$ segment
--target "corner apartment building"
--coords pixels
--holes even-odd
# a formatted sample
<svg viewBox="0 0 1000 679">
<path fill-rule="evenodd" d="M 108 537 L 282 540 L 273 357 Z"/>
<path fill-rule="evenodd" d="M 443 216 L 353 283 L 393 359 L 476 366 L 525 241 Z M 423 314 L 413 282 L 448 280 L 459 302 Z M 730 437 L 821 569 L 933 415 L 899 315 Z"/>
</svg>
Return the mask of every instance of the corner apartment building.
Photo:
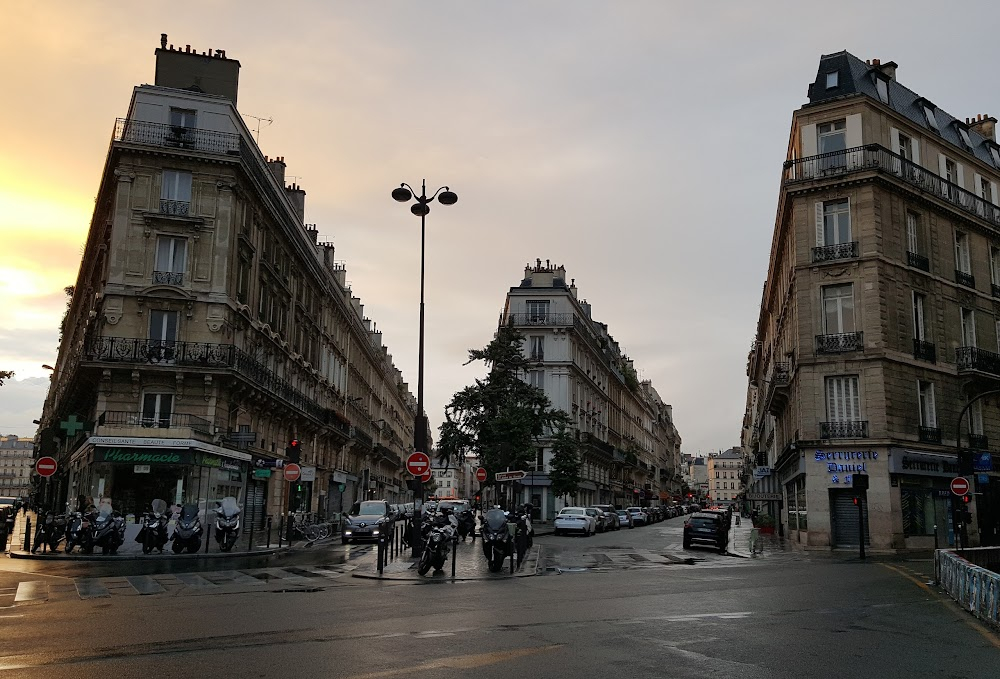
<svg viewBox="0 0 1000 679">
<path fill-rule="evenodd" d="M 679 435 L 672 419 L 672 407 L 663 402 L 649 380 L 639 381 L 634 365 L 608 331 L 608 326 L 593 319 L 590 304 L 578 298 L 575 280 L 567 281 L 565 267 L 538 260 L 526 266 L 521 284 L 509 290 L 499 323 L 512 325 L 525 336 L 524 351 L 532 366 L 524 379 L 545 392 L 554 408 L 568 412 L 579 446 L 582 480 L 573 499 L 576 504 L 647 505 L 681 499 L 682 477 Z M 551 447 L 540 446 L 536 461 L 521 484 L 522 502 L 530 502 L 540 510 L 540 519 L 549 521 L 564 504 L 549 491 L 548 467 L 551 461 Z"/>
<path fill-rule="evenodd" d="M 12 434 L 0 438 L 0 497 L 29 498 L 32 489 L 31 476 L 33 464 L 34 443 L 29 439 L 20 438 Z"/>
<path fill-rule="evenodd" d="M 360 301 L 346 282 L 346 264 L 336 259 L 333 244 L 318 242 L 318 227 L 305 223 L 305 190 L 285 181 L 285 161 L 264 157 L 236 107 L 240 64 L 219 49 L 204 53 L 172 47 L 164 34 L 156 51 L 155 84 L 135 86 L 126 115 L 116 121 L 40 427 L 41 451 L 59 459 L 59 471 L 45 486 L 45 503 L 58 508 L 80 496 L 105 497 L 125 513 L 141 512 L 154 498 L 215 508 L 214 500 L 232 494 L 245 504 L 245 515 L 258 518 L 288 509 L 335 514 L 367 494 L 393 501 L 405 500 L 402 461 L 413 440 L 415 401 Z M 297 484 L 284 483 L 280 467 L 295 455 L 291 441 L 298 441 L 302 477 Z"/>
<path fill-rule="evenodd" d="M 996 544 L 1000 491 L 992 460 L 1000 434 L 997 400 L 982 398 L 1000 386 L 1000 152 L 995 133 L 996 119 L 985 114 L 958 118 L 898 81 L 896 62 L 866 61 L 844 52 L 822 56 L 805 104 L 793 114 L 756 337 L 748 357 L 749 383 L 742 441 L 750 465 L 761 472 L 746 494 L 758 510 L 773 514 L 792 543 L 809 549 L 857 546 L 861 537 L 875 550 L 927 549 L 939 544 L 953 544 L 950 479 L 963 474 L 975 482 L 974 521 L 968 528 L 971 544 Z M 871 487 L 863 503 L 864 529 L 859 531 L 853 476 L 867 473 Z M 959 448 L 971 451 L 969 468 L 959 466 Z"/>
<path fill-rule="evenodd" d="M 744 453 L 741 448 L 731 448 L 722 452 L 709 455 L 707 462 L 707 475 L 709 488 L 708 497 L 712 504 L 723 506 L 736 504 L 742 493 L 743 485 Z"/>
</svg>

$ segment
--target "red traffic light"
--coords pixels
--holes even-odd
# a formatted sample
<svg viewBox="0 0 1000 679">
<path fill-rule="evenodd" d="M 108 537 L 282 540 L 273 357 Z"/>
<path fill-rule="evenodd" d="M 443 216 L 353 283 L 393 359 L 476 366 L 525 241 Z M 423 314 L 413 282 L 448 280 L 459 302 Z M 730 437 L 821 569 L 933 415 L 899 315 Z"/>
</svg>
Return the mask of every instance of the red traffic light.
<svg viewBox="0 0 1000 679">
<path fill-rule="evenodd" d="M 963 498 L 963 503 L 968 504 L 971 502 L 971 497 L 968 495 L 964 495 Z"/>
<path fill-rule="evenodd" d="M 853 501 L 853 503 L 856 507 L 859 503 L 859 498 L 857 497 L 853 497 L 852 499 Z"/>
</svg>

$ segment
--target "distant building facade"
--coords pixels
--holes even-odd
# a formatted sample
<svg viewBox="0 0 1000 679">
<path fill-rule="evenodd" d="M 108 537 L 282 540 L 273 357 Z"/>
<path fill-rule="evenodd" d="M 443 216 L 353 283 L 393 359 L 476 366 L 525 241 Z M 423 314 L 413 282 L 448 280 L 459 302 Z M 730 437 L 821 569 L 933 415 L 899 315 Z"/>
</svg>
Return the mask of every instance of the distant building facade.
<svg viewBox="0 0 1000 679">
<path fill-rule="evenodd" d="M 711 454 L 707 459 L 707 480 L 709 487 L 708 497 L 712 503 L 724 506 L 737 503 L 737 499 L 741 496 L 743 488 L 743 478 L 744 458 L 742 449 L 737 447 L 715 454 Z"/>
<path fill-rule="evenodd" d="M 34 445 L 32 441 L 12 434 L 0 438 L 0 496 L 20 498 L 28 498 L 31 492 L 31 473 L 33 469 L 33 461 Z"/>
</svg>

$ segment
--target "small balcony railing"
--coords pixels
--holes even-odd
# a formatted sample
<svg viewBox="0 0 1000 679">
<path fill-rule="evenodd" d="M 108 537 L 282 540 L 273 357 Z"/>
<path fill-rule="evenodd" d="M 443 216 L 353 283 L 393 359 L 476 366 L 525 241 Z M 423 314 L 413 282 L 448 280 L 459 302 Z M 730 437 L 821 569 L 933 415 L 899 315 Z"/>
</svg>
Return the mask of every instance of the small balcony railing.
<svg viewBox="0 0 1000 679">
<path fill-rule="evenodd" d="M 989 444 L 988 438 L 986 435 L 978 434 L 968 434 L 969 449 L 983 451 L 988 450 Z"/>
<path fill-rule="evenodd" d="M 976 371 L 986 373 L 993 375 L 1000 376 L 1000 356 L 999 354 L 975 347 L 965 347 L 956 347 L 956 361 L 959 371 Z"/>
<path fill-rule="evenodd" d="M 118 118 L 115 125 L 113 141 L 139 145 L 192 150 L 237 156 L 240 152 L 240 136 L 236 134 L 166 124 Z"/>
<path fill-rule="evenodd" d="M 559 313 L 538 312 L 534 313 L 512 313 L 508 315 L 508 322 L 515 326 L 538 326 L 549 327 L 556 326 L 560 327 L 573 325 L 574 321 L 574 314 L 570 313 Z"/>
<path fill-rule="evenodd" d="M 841 353 L 857 351 L 863 349 L 863 332 L 857 332 L 820 335 L 816 335 L 817 353 Z"/>
<path fill-rule="evenodd" d="M 814 247 L 812 253 L 814 263 L 855 258 L 859 257 L 859 244 L 857 240 L 852 242 L 839 244 Z"/>
<path fill-rule="evenodd" d="M 188 428 L 204 434 L 212 434 L 210 421 L 193 415 L 180 413 L 160 414 L 155 415 L 126 411 L 107 411 L 98 417 L 97 425 L 112 428 Z"/>
<path fill-rule="evenodd" d="M 919 426 L 918 431 L 919 440 L 922 442 L 936 444 L 940 444 L 942 439 L 941 434 L 941 429 L 936 427 Z"/>
<path fill-rule="evenodd" d="M 975 289 L 975 279 L 973 275 L 959 270 L 955 270 L 955 281 L 961 285 Z"/>
<path fill-rule="evenodd" d="M 159 210 L 160 214 L 175 216 L 189 216 L 190 206 L 190 201 L 184 201 L 164 199 L 160 199 L 159 204 Z"/>
<path fill-rule="evenodd" d="M 162 284 L 180 286 L 183 284 L 183 273 L 177 272 L 154 271 L 152 275 L 152 282 L 155 284 Z"/>
<path fill-rule="evenodd" d="M 915 359 L 928 361 L 933 363 L 936 362 L 936 349 L 933 343 L 917 339 L 913 339 L 913 353 Z"/>
<path fill-rule="evenodd" d="M 992 295 L 995 297 L 1000 298 L 1000 285 L 994 283 L 991 285 Z"/>
<path fill-rule="evenodd" d="M 926 257 L 913 252 L 907 251 L 907 262 L 909 266 L 928 272 L 930 271 L 929 263 L 929 259 Z"/>
<path fill-rule="evenodd" d="M 845 439 L 868 438 L 868 421 L 838 421 L 836 422 L 820 422 L 821 439 Z"/>
</svg>

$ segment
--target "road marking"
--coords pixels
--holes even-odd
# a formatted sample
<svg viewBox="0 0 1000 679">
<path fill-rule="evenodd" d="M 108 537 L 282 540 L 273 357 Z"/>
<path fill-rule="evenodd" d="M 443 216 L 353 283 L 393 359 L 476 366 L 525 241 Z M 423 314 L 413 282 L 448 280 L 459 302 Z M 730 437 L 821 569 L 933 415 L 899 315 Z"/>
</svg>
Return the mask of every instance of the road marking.
<svg viewBox="0 0 1000 679">
<path fill-rule="evenodd" d="M 42 601 L 48 599 L 48 583 L 41 581 L 27 581 L 18 583 L 17 592 L 14 599 L 14 603 L 25 603 L 35 601 Z"/>
<path fill-rule="evenodd" d="M 81 599 L 98 598 L 110 597 L 111 595 L 107 588 L 98 579 L 78 579 L 75 583 L 78 594 Z"/>
<path fill-rule="evenodd" d="M 216 587 L 216 585 L 196 573 L 180 573 L 175 575 L 176 578 L 185 585 L 189 587 L 202 588 L 207 588 Z"/>
<path fill-rule="evenodd" d="M 932 591 L 925 583 L 910 575 L 898 568 L 885 563 L 881 563 L 882 566 L 897 573 L 898 574 L 911 581 L 918 586 L 928 592 Z"/>
<path fill-rule="evenodd" d="M 563 648 L 562 644 L 471 655 L 451 656 L 423 662 L 413 666 L 360 675 L 356 675 L 354 679 L 375 679 L 400 675 L 418 675 L 424 670 L 451 669 L 473 669 L 549 651 L 557 650 Z"/>
<path fill-rule="evenodd" d="M 619 621 L 618 624 L 642 624 L 654 620 L 660 620 L 672 622 L 676 622 L 691 621 L 710 618 L 715 618 L 728 620 L 741 619 L 751 616 L 753 612 L 734 612 L 730 613 L 711 613 L 686 615 L 656 616 Z"/>
<path fill-rule="evenodd" d="M 156 581 L 151 577 L 147 575 L 141 576 L 130 576 L 126 578 L 129 584 L 141 595 L 147 595 L 164 593 L 165 589 Z"/>
</svg>

